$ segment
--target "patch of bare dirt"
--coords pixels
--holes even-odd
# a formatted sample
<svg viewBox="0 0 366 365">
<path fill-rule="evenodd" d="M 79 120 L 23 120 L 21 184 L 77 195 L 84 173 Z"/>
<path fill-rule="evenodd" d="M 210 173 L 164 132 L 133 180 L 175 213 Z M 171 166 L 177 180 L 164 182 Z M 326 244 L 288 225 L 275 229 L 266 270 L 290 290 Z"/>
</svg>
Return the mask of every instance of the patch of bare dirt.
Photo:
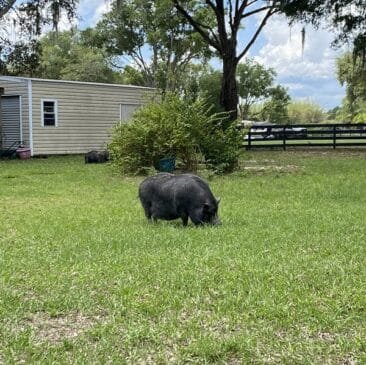
<svg viewBox="0 0 366 365">
<path fill-rule="evenodd" d="M 298 149 L 286 152 L 289 154 L 298 155 L 303 157 L 320 158 L 337 158 L 341 157 L 347 158 L 362 157 L 362 158 L 366 156 L 366 148 L 357 148 L 353 147 L 345 148 L 339 148 L 335 149 L 335 150 L 327 148 L 325 149 L 314 148 L 307 150 L 302 150 Z"/>
<path fill-rule="evenodd" d="M 351 356 L 347 358 L 346 359 L 341 361 L 341 364 L 344 365 L 356 365 L 359 363 Z"/>
<path fill-rule="evenodd" d="M 333 341 L 335 340 L 335 336 L 327 332 L 319 332 L 318 334 L 318 338 L 325 341 Z"/>
<path fill-rule="evenodd" d="M 256 166 L 245 166 L 242 168 L 246 171 L 255 172 L 281 172 L 285 173 L 294 172 L 300 170 L 300 166 L 294 165 L 258 165 Z"/>
<path fill-rule="evenodd" d="M 91 316 L 87 316 L 80 313 L 73 313 L 53 317 L 44 312 L 33 314 L 27 318 L 23 326 L 27 326 L 31 327 L 35 334 L 35 335 L 39 342 L 47 342 L 56 343 L 65 340 L 69 340 L 77 337 L 98 323 L 104 322 L 105 318 L 101 315 Z"/>
</svg>

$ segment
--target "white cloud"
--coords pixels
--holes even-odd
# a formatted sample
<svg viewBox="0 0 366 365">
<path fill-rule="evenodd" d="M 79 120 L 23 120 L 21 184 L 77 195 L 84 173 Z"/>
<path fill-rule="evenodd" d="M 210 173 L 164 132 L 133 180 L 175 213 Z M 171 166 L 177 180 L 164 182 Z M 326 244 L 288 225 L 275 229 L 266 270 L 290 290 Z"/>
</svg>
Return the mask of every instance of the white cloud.
<svg viewBox="0 0 366 365">
<path fill-rule="evenodd" d="M 81 18 L 79 24 L 81 28 L 92 27 L 96 25 L 101 18 L 103 14 L 107 13 L 110 9 L 110 2 L 106 0 L 80 0 L 78 11 Z"/>
<path fill-rule="evenodd" d="M 62 12 L 58 26 L 58 30 L 61 31 L 69 30 L 74 24 L 70 22 L 68 18 L 66 13 L 64 12 Z M 50 26 L 50 30 L 52 29 Z"/>
<path fill-rule="evenodd" d="M 106 0 L 105 2 L 99 5 L 96 10 L 92 19 L 92 22 L 95 24 L 99 21 L 102 16 L 110 10 L 109 5 L 109 4 Z"/>
<path fill-rule="evenodd" d="M 282 17 L 277 17 L 269 21 L 263 32 L 263 36 L 266 41 L 265 45 L 259 52 L 255 59 L 259 62 L 267 66 L 275 68 L 279 76 L 285 77 L 296 76 L 304 76 L 315 79 L 323 78 L 334 77 L 335 63 L 335 59 L 339 53 L 330 48 L 330 44 L 332 40 L 332 34 L 323 30 L 315 30 L 311 28 L 306 28 L 304 49 L 302 53 L 301 31 L 302 26 L 296 25 L 289 29 L 286 19 Z"/>
<path fill-rule="evenodd" d="M 281 84 L 283 85 L 283 86 L 294 91 L 297 90 L 303 90 L 305 88 L 304 84 L 296 82 L 285 82 Z"/>
<path fill-rule="evenodd" d="M 335 62 L 342 50 L 336 51 L 330 47 L 334 35 L 323 29 L 316 30 L 310 27 L 306 27 L 305 32 L 305 40 L 304 49 L 302 53 L 302 37 L 301 35 L 302 25 L 297 24 L 289 28 L 287 21 L 284 17 L 275 17 L 271 19 L 263 30 L 261 37 L 264 44 L 262 48 L 258 50 L 254 56 L 256 61 L 268 67 L 274 68 L 278 76 L 278 82 L 289 88 L 290 95 L 294 98 L 308 98 L 322 104 L 325 108 L 329 108 L 339 104 L 344 95 L 344 91 L 337 82 L 335 76 Z"/>
</svg>

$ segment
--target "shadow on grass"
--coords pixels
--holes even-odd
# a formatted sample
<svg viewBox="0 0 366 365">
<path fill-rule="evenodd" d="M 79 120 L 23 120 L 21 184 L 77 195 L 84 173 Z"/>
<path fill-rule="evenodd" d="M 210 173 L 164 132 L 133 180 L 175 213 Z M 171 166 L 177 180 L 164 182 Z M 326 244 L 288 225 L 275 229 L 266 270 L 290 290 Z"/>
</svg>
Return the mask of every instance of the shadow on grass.
<svg viewBox="0 0 366 365">
<path fill-rule="evenodd" d="M 216 229 L 222 226 L 222 224 L 214 225 L 207 224 L 201 225 L 196 225 L 189 220 L 187 226 L 183 226 L 183 222 L 179 219 L 170 221 L 159 220 L 154 222 L 153 221 L 149 221 L 145 219 L 143 222 L 145 227 L 147 226 L 155 228 L 169 227 L 177 229 L 181 229 L 185 230 L 190 229 Z"/>
</svg>

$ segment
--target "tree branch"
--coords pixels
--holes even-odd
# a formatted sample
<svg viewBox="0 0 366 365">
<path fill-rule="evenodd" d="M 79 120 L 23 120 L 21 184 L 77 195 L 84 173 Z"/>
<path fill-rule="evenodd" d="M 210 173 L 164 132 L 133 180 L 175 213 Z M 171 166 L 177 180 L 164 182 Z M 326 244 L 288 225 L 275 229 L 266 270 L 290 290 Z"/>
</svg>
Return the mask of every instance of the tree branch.
<svg viewBox="0 0 366 365">
<path fill-rule="evenodd" d="M 199 22 L 196 19 L 195 22 L 196 22 L 198 26 L 202 27 L 202 28 L 207 30 L 210 33 L 213 38 L 215 42 L 217 42 L 218 45 L 219 43 L 219 38 L 218 40 L 217 36 L 214 31 L 211 27 L 205 24 L 203 24 Z"/>
<path fill-rule="evenodd" d="M 149 84 L 149 86 L 155 86 L 154 83 L 154 78 L 149 67 L 148 66 L 145 62 L 142 55 L 141 48 L 139 47 L 137 51 L 133 51 L 129 53 L 130 56 L 134 61 L 140 69 L 146 76 L 147 77 L 147 81 Z"/>
<path fill-rule="evenodd" d="M 237 13 L 239 9 L 239 0 L 235 0 L 235 13 Z"/>
<path fill-rule="evenodd" d="M 237 14 L 242 14 L 244 12 L 245 8 L 251 5 L 252 4 L 248 4 L 248 0 L 244 0 L 246 1 L 243 1 L 238 9 Z M 256 1 L 258 0 L 254 0 Z"/>
<path fill-rule="evenodd" d="M 236 59 L 238 63 L 239 62 L 241 58 L 245 55 L 256 40 L 261 31 L 265 25 L 270 16 L 271 16 L 279 10 L 275 9 L 272 7 L 273 8 L 269 9 L 267 13 L 264 18 L 263 18 L 261 23 L 254 34 L 252 38 L 242 52 L 238 55 Z"/>
<path fill-rule="evenodd" d="M 207 26 L 202 27 L 202 25 L 198 22 L 180 5 L 178 0 L 172 0 L 176 8 L 187 20 L 192 26 L 204 39 L 207 43 L 213 47 L 218 51 L 221 52 L 221 47 L 218 41 L 216 36 L 214 35 L 216 39 L 212 39 L 209 34 L 205 32 L 203 28 L 209 29 L 213 34 L 213 31 Z"/>
<path fill-rule="evenodd" d="M 213 4 L 211 0 L 206 0 L 206 2 L 212 9 L 216 14 L 217 8 L 214 4 Z"/>
<path fill-rule="evenodd" d="M 194 59 L 194 55 L 190 53 L 190 55 L 189 53 L 185 59 L 183 58 L 180 63 L 179 61 L 177 64 L 177 66 L 182 67 L 182 70 L 186 70 L 185 69 L 192 59 Z"/>
<path fill-rule="evenodd" d="M 233 31 L 233 9 L 232 2 L 233 1 L 229 0 L 229 20 L 231 31 Z"/>
<path fill-rule="evenodd" d="M 243 1 L 239 8 L 239 0 L 236 0 L 236 7 L 234 19 L 234 26 L 233 26 L 236 31 L 239 29 L 241 20 L 241 16 L 248 5 L 248 0 Z"/>
<path fill-rule="evenodd" d="M 258 1 L 259 0 L 252 0 L 252 1 L 247 3 L 247 5 L 248 7 L 252 5 Z"/>
<path fill-rule="evenodd" d="M 216 16 L 218 31 L 219 37 L 220 39 L 221 51 L 219 50 L 220 53 L 223 54 L 229 40 L 227 34 L 225 22 L 225 10 L 223 0 L 216 0 L 216 6 L 213 4 L 211 0 L 206 0 L 206 2 L 213 10 Z"/>
<path fill-rule="evenodd" d="M 6 0 L 4 5 L 2 1 L 1 3 L 0 12 L 0 19 L 2 19 L 10 10 L 13 6 L 15 4 L 16 0 Z"/>
<path fill-rule="evenodd" d="M 241 15 L 241 19 L 245 18 L 254 14 L 261 12 L 265 10 L 271 9 L 272 7 L 267 6 L 265 7 L 264 7 L 253 10 Z"/>
</svg>

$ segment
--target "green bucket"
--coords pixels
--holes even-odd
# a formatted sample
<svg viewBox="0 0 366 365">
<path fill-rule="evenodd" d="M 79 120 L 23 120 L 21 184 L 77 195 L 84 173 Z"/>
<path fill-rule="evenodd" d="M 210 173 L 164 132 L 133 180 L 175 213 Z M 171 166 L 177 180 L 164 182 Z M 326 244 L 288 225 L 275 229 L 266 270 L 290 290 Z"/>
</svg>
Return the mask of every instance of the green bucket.
<svg viewBox="0 0 366 365">
<path fill-rule="evenodd" d="M 175 158 L 173 157 L 165 157 L 167 158 L 160 159 L 158 165 L 158 171 L 163 172 L 172 172 L 175 168 Z"/>
</svg>

